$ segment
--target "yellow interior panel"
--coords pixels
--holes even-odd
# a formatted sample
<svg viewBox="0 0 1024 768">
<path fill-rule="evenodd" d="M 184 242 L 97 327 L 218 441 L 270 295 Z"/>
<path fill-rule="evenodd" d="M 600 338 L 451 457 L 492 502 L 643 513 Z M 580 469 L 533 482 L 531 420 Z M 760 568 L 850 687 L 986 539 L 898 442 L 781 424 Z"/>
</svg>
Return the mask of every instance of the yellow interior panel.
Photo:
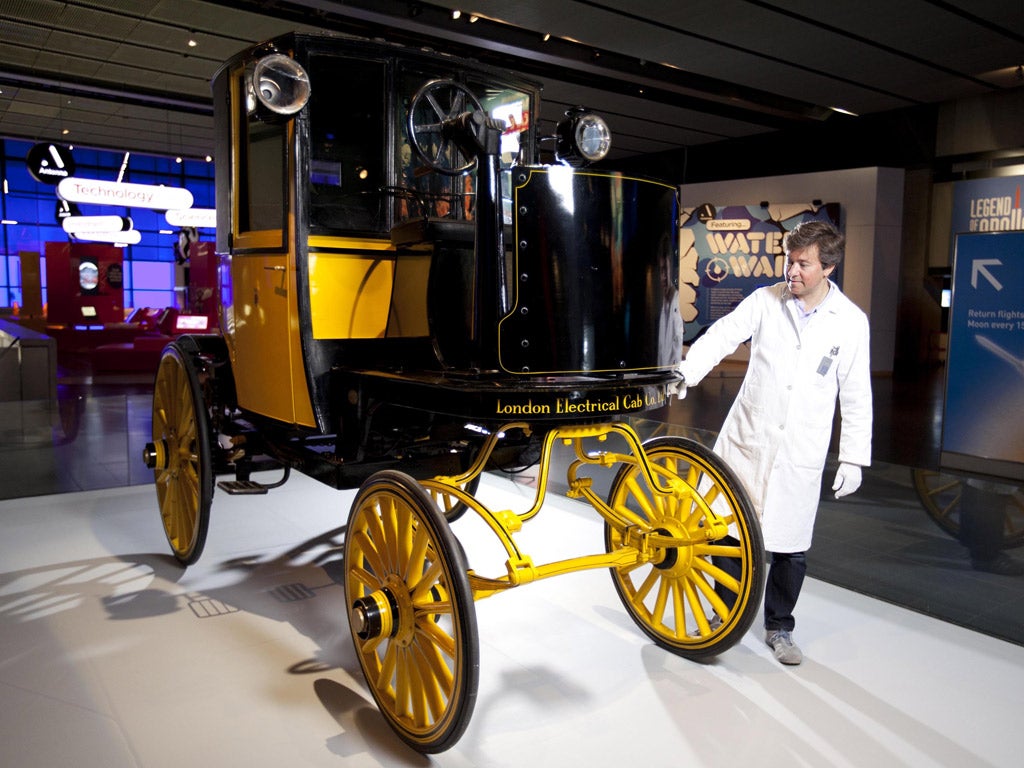
<svg viewBox="0 0 1024 768">
<path fill-rule="evenodd" d="M 310 251 L 309 258 L 310 299 L 312 318 L 312 331 L 314 339 L 379 338 L 385 336 L 394 278 L 394 253 L 389 249 L 382 249 L 376 253 L 346 253 Z"/>
<path fill-rule="evenodd" d="M 427 317 L 427 286 L 432 258 L 432 249 L 400 254 L 396 259 L 394 292 L 388 324 L 387 333 L 388 337 L 416 337 L 429 335 L 429 327 Z"/>
</svg>

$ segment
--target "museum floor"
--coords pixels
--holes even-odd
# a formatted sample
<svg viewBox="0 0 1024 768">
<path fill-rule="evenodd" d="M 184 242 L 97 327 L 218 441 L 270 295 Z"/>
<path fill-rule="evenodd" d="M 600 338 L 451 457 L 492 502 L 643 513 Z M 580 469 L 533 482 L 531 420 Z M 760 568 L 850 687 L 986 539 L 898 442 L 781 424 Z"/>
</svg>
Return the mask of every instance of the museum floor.
<svg viewBox="0 0 1024 768">
<path fill-rule="evenodd" d="M 475 712 L 463 739 L 450 751 L 427 758 L 411 751 L 392 735 L 371 700 L 352 650 L 339 578 L 338 549 L 352 496 L 297 475 L 266 497 L 215 495 L 207 548 L 198 564 L 183 571 L 167 553 L 149 474 L 139 460 L 149 423 L 147 380 L 65 378 L 57 417 L 7 408 L 0 427 L 0 753 L 10 766 L 331 766 L 612 766 L 637 762 L 678 766 L 1019 766 L 1018 721 L 1024 706 L 1024 578 L 973 572 L 963 547 L 924 513 L 914 487 L 914 472 L 935 466 L 942 380 L 933 373 L 918 379 L 876 380 L 876 460 L 860 493 L 842 502 L 823 500 L 796 636 L 807 661 L 795 669 L 777 665 L 756 630 L 709 664 L 692 663 L 653 646 L 627 616 L 605 572 L 577 573 L 529 585 L 475 604 L 480 634 L 480 683 Z M 542 514 L 525 526 L 520 541 L 537 562 L 601 550 L 601 524 L 589 506 L 551 493 Z M 725 375 L 658 416 L 704 440 L 739 380 Z M 492 508 L 520 508 L 534 493 L 529 484 L 487 475 L 479 492 Z M 483 571 L 493 543 L 465 520 L 454 524 L 472 566 Z"/>
</svg>

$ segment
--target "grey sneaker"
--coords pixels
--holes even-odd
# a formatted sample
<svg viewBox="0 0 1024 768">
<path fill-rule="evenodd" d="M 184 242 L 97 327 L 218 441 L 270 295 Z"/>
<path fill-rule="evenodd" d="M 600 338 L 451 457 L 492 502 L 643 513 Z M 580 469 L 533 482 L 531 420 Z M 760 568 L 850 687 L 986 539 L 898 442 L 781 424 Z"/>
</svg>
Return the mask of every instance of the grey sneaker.
<svg viewBox="0 0 1024 768">
<path fill-rule="evenodd" d="M 766 630 L 765 640 L 767 645 L 773 649 L 774 656 L 780 663 L 788 665 L 799 665 L 803 659 L 802 653 L 798 646 L 793 642 L 790 631 L 784 630 Z"/>
<path fill-rule="evenodd" d="M 710 633 L 713 633 L 719 629 L 722 625 L 722 620 L 718 615 L 714 615 L 708 620 Z M 697 638 L 701 637 L 701 633 L 699 629 L 694 629 L 689 632 L 689 637 L 693 638 Z"/>
</svg>

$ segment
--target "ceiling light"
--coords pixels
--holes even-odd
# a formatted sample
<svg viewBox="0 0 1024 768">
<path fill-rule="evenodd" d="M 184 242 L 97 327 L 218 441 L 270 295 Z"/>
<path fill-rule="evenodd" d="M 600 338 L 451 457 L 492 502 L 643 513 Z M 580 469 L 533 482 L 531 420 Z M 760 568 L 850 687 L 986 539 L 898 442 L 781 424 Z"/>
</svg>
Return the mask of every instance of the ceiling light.
<svg viewBox="0 0 1024 768">
<path fill-rule="evenodd" d="M 545 42 L 549 41 L 551 37 L 551 33 L 545 33 L 543 36 L 542 41 Z"/>
<path fill-rule="evenodd" d="M 61 135 L 68 135 L 70 132 L 70 130 L 66 128 L 64 128 L 61 133 L 63 134 Z"/>
<path fill-rule="evenodd" d="M 188 47 L 193 48 L 197 46 L 198 44 L 195 40 L 190 38 L 187 43 Z"/>
<path fill-rule="evenodd" d="M 479 20 L 479 17 L 475 15 L 470 15 L 469 20 L 470 24 L 475 23 Z"/>
<path fill-rule="evenodd" d="M 461 11 L 459 10 L 452 10 L 451 17 L 454 20 L 458 20 L 461 16 Z"/>
</svg>

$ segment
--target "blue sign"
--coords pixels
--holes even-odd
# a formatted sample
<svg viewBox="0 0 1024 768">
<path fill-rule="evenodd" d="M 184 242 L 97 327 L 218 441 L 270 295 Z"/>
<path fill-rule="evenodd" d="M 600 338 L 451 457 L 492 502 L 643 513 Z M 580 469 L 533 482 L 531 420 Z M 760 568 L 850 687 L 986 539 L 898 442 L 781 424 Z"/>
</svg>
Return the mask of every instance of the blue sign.
<svg viewBox="0 0 1024 768">
<path fill-rule="evenodd" d="M 1024 302 L 1024 232 L 961 234 L 956 237 L 941 459 L 943 466 L 1014 479 L 1024 479 Z"/>
</svg>

